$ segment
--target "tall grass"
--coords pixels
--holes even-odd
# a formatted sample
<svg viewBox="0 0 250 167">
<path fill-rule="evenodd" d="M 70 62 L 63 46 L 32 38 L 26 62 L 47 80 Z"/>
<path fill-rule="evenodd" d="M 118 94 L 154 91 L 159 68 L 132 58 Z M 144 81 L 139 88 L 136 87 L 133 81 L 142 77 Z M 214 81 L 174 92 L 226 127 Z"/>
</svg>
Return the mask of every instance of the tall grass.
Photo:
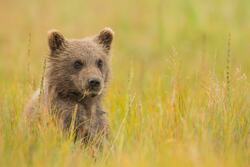
<svg viewBox="0 0 250 167">
<path fill-rule="evenodd" d="M 105 1 L 83 1 L 77 0 L 69 1 L 40 1 L 22 0 L 1 2 L 0 11 L 1 28 L 0 35 L 0 166 L 176 166 L 250 166 L 250 89 L 249 79 L 250 69 L 249 48 L 250 4 L 247 0 L 230 1 L 222 0 L 212 0 L 208 2 L 195 0 L 157 1 L 150 0 L 128 1 L 109 0 Z M 106 26 L 111 26 L 115 32 L 115 38 L 112 53 L 112 79 L 109 85 L 104 104 L 110 121 L 111 133 L 109 144 L 93 158 L 93 153 L 91 149 L 82 148 L 79 143 L 74 144 L 71 137 L 66 137 L 58 128 L 47 114 L 43 115 L 41 121 L 29 126 L 22 122 L 22 116 L 23 108 L 36 88 L 42 87 L 43 79 L 41 79 L 45 66 L 44 60 L 47 55 L 47 30 L 54 28 L 61 30 L 68 38 L 76 38 L 96 33 Z"/>
</svg>

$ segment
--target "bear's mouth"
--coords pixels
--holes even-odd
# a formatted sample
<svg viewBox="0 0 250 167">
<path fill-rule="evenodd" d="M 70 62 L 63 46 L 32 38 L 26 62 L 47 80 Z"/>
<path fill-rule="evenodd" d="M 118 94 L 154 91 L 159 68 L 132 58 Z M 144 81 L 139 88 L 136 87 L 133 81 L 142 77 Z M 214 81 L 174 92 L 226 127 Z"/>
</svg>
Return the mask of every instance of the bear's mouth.
<svg viewBox="0 0 250 167">
<path fill-rule="evenodd" d="M 89 89 L 82 90 L 80 94 L 81 94 L 82 99 L 84 99 L 86 97 L 95 97 L 101 94 L 102 92 L 102 88 L 95 89 L 91 89 L 87 88 Z"/>
<path fill-rule="evenodd" d="M 93 89 L 86 87 L 88 88 L 83 88 L 79 90 L 72 91 L 68 93 L 68 97 L 72 99 L 74 99 L 78 101 L 81 101 L 85 99 L 86 98 L 93 98 L 100 95 L 102 92 L 103 88 L 101 87 Z"/>
<path fill-rule="evenodd" d="M 76 91 L 72 92 L 70 92 L 67 97 L 71 99 L 72 100 L 81 101 L 87 98 L 93 98 L 101 94 L 101 92 L 99 91 L 84 91 L 84 93 Z"/>
<path fill-rule="evenodd" d="M 91 96 L 89 97 L 94 97 L 98 96 L 99 93 L 95 92 L 88 94 Z"/>
<path fill-rule="evenodd" d="M 89 90 L 84 91 L 83 95 L 86 96 L 94 97 L 100 95 L 101 93 L 101 89 L 96 89 L 94 90 L 90 89 L 92 90 L 87 89 Z"/>
<path fill-rule="evenodd" d="M 96 87 L 89 87 L 89 86 L 84 90 L 82 91 L 84 96 L 88 96 L 93 97 L 100 95 L 102 92 L 102 86 Z"/>
</svg>

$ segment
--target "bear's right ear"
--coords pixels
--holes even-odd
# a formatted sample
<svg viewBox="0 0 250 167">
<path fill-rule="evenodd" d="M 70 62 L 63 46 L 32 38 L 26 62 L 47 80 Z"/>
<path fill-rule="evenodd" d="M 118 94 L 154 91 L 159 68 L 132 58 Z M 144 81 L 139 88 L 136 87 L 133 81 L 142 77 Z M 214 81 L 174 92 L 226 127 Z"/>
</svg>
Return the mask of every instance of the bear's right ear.
<svg viewBox="0 0 250 167">
<path fill-rule="evenodd" d="M 65 39 L 63 35 L 56 30 L 50 30 L 48 33 L 48 42 L 50 49 L 53 53 L 55 51 L 62 50 L 64 48 L 65 44 Z"/>
</svg>

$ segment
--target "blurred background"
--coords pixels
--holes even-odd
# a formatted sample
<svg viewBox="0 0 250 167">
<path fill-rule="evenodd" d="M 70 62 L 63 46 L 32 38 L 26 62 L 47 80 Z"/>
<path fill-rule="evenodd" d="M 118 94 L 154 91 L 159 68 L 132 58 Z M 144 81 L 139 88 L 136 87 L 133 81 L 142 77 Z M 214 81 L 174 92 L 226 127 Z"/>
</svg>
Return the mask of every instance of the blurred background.
<svg viewBox="0 0 250 167">
<path fill-rule="evenodd" d="M 59 0 L 52 1 L 44 0 L 40 1 L 26 0 L 12 0 L 8 1 L 1 1 L 0 10 L 1 11 L 0 18 L 1 22 L 0 35 L 0 76 L 5 82 L 14 78 L 25 77 L 24 73 L 25 68 L 29 68 L 30 76 L 38 74 L 34 71 L 41 71 L 43 58 L 47 55 L 47 31 L 53 28 L 60 30 L 67 38 L 79 38 L 98 33 L 103 28 L 107 26 L 111 27 L 115 33 L 115 37 L 113 51 L 114 71 L 120 73 L 120 70 L 128 68 L 133 63 L 142 66 L 146 64 L 147 68 L 142 67 L 145 72 L 154 70 L 175 50 L 183 63 L 181 65 L 183 69 L 190 71 L 199 71 L 201 62 L 203 62 L 202 66 L 213 65 L 217 71 L 225 68 L 228 34 L 231 34 L 231 47 L 233 65 L 239 66 L 246 72 L 250 71 L 250 60 L 249 56 L 250 50 L 249 44 L 250 32 L 250 1 L 246 0 L 212 0 L 208 1 L 192 0 L 139 0 L 135 1 L 131 0 L 124 1 L 120 0 L 90 1 L 92 0 L 71 0 L 73 1 Z M 125 58 L 127 63 L 123 63 Z"/>
</svg>

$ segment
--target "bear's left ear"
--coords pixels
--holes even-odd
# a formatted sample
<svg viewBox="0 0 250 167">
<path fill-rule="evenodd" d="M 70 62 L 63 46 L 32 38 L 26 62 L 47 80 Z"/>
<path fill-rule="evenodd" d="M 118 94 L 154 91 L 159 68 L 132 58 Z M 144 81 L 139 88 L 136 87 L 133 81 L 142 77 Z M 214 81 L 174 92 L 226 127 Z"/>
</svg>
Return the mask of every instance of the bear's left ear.
<svg viewBox="0 0 250 167">
<path fill-rule="evenodd" d="M 110 28 L 105 28 L 99 33 L 100 34 L 96 36 L 95 41 L 96 39 L 98 43 L 102 45 L 102 46 L 105 50 L 108 53 L 110 50 L 113 39 L 114 33 L 112 29 Z"/>
</svg>

